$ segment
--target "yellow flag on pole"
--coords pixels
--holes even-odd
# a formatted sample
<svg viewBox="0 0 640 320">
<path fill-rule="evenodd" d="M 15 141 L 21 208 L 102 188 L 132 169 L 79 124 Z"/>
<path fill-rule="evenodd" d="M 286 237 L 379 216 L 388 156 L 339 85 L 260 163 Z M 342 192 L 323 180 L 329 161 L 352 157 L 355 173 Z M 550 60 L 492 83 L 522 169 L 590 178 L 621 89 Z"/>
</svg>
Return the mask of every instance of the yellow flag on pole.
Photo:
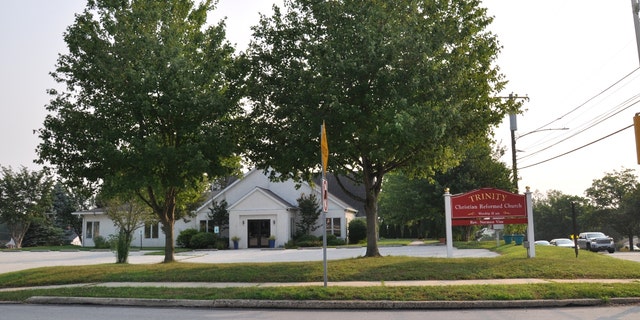
<svg viewBox="0 0 640 320">
<path fill-rule="evenodd" d="M 327 170 L 328 156 L 328 152 L 329 154 L 328 147 L 325 125 L 324 120 L 321 127 L 321 144 L 322 162 L 323 172 L 325 175 Z"/>
</svg>

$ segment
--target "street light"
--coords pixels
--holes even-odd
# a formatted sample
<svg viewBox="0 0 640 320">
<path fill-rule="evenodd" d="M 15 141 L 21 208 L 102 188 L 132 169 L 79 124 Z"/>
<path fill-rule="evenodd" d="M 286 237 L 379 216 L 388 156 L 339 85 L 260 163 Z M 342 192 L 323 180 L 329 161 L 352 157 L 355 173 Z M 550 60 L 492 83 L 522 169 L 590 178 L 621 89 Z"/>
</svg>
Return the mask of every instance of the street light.
<svg viewBox="0 0 640 320">
<path fill-rule="evenodd" d="M 516 147 L 516 142 L 515 131 L 517 131 L 517 121 L 516 114 L 509 114 L 510 122 L 511 139 L 512 159 L 513 182 L 514 186 L 515 193 L 519 193 L 518 180 L 517 164 L 516 153 L 517 152 Z M 570 128 L 563 127 L 561 128 L 550 128 L 540 129 L 528 132 L 518 137 L 521 138 L 530 134 L 545 131 L 568 130 Z"/>
</svg>

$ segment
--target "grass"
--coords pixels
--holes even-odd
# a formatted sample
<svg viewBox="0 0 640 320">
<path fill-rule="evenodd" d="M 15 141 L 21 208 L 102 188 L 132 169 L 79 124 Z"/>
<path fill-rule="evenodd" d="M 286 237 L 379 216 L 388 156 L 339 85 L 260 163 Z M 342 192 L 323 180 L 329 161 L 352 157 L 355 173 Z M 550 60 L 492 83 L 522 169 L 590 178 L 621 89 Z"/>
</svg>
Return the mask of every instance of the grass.
<svg viewBox="0 0 640 320">
<path fill-rule="evenodd" d="M 499 252 L 502 256 L 494 258 L 433 258 L 399 257 L 358 258 L 328 262 L 329 282 L 348 281 L 373 281 L 382 283 L 386 281 L 409 280 L 507 279 L 512 278 L 570 279 L 640 279 L 640 263 L 617 259 L 604 254 L 581 251 L 577 259 L 573 250 L 555 247 L 536 247 L 536 257 L 532 259 L 526 258 L 526 250 L 521 246 L 505 245 L 496 247 L 494 242 L 481 243 L 456 244 L 456 247 L 487 248 Z M 20 301 L 34 295 L 199 299 L 332 299 L 416 301 L 421 300 L 497 300 L 586 298 L 640 297 L 640 282 L 623 284 L 553 283 L 549 284 L 452 286 L 424 287 L 399 287 L 379 286 L 362 288 L 340 287 L 320 287 L 314 286 L 266 288 L 262 287 L 209 289 L 203 288 L 117 288 L 85 287 L 69 289 L 40 289 L 9 292 L 0 292 L 0 300 Z M 314 262 L 216 264 L 177 263 L 166 264 L 134 265 L 109 264 L 68 267 L 50 267 L 0 274 L 0 287 L 7 288 L 77 283 L 118 282 L 322 282 L 323 274 L 322 263 Z"/>
</svg>

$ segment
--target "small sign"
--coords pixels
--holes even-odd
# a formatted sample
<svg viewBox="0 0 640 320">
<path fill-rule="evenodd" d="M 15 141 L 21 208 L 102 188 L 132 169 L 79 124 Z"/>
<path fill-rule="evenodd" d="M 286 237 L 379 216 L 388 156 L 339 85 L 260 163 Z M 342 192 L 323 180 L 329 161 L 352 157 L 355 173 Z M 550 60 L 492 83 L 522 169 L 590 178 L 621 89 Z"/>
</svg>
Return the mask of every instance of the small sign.
<svg viewBox="0 0 640 320">
<path fill-rule="evenodd" d="M 215 234 L 219 234 L 219 230 L 220 232 L 219 227 L 220 226 L 215 226 L 214 228 L 214 232 Z"/>
<path fill-rule="evenodd" d="M 452 219 L 452 226 L 458 226 L 489 225 L 493 225 L 500 224 L 498 225 L 511 224 L 527 224 L 527 218 L 512 218 L 508 219 L 498 218 L 496 219 Z"/>
<path fill-rule="evenodd" d="M 323 179 L 322 189 L 322 193 L 323 197 L 322 198 L 323 210 L 324 212 L 328 212 L 328 183 L 326 179 Z"/>
</svg>

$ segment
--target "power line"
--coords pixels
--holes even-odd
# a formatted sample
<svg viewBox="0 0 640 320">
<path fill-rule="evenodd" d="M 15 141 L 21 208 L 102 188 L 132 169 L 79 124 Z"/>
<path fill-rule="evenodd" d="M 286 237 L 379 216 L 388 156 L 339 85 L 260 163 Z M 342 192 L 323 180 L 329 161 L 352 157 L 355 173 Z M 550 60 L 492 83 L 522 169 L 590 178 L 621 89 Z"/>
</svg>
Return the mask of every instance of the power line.
<svg viewBox="0 0 640 320">
<path fill-rule="evenodd" d="M 600 141 L 610 137 L 627 129 L 633 127 L 633 124 L 632 124 L 617 131 L 584 145 L 569 151 L 553 157 L 533 164 L 518 168 L 520 169 L 520 170 L 535 166 L 544 163 L 558 158 L 574 152 L 593 144 Z"/>
<path fill-rule="evenodd" d="M 534 131 L 542 129 L 554 123 L 555 122 L 560 120 L 572 113 L 581 108 L 598 97 L 618 84 L 629 77 L 634 73 L 640 69 L 640 67 L 638 67 L 630 72 L 626 75 L 613 83 L 606 88 L 602 90 L 598 93 L 584 102 L 573 109 L 557 118 L 542 126 L 538 128 L 533 130 Z"/>
<path fill-rule="evenodd" d="M 555 146 L 559 143 L 564 142 L 569 139 L 588 130 L 622 112 L 639 103 L 640 93 L 628 99 L 614 108 L 610 110 L 606 113 L 600 115 L 591 121 L 584 124 L 575 129 L 578 131 L 566 137 L 555 143 L 543 148 L 530 153 L 518 159 L 519 160 L 525 159 Z"/>
</svg>

